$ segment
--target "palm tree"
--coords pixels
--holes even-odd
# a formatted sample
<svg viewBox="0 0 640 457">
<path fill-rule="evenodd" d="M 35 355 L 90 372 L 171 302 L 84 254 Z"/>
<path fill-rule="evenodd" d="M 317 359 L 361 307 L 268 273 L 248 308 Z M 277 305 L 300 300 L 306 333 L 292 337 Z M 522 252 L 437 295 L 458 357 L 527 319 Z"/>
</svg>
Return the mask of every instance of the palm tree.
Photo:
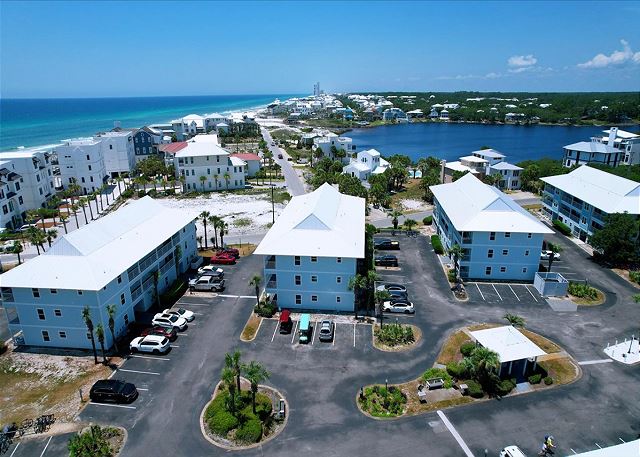
<svg viewBox="0 0 640 457">
<path fill-rule="evenodd" d="M 88 221 L 86 213 L 86 207 L 87 201 L 86 197 L 81 197 L 78 199 L 78 203 L 82 209 L 84 218 L 85 220 L 85 225 L 88 224 Z"/>
<path fill-rule="evenodd" d="M 106 200 L 106 204 L 108 209 L 109 203 L 109 192 L 108 194 L 109 186 L 106 184 L 105 184 L 100 188 L 101 194 L 104 193 Z"/>
<path fill-rule="evenodd" d="M 419 223 L 413 219 L 406 219 L 403 225 L 406 227 L 409 232 L 411 232 L 413 228 L 414 227 Z"/>
<path fill-rule="evenodd" d="M 215 187 L 216 191 L 218 187 L 218 180 L 219 176 L 216 174 L 213 175 L 213 176 Z"/>
<path fill-rule="evenodd" d="M 230 369 L 233 373 L 236 379 L 236 384 L 238 395 L 241 391 L 240 379 L 242 371 L 243 366 L 241 362 L 241 352 L 238 350 L 236 350 L 232 353 L 225 353 L 225 367 Z"/>
<path fill-rule="evenodd" d="M 513 326 L 515 327 L 524 328 L 525 326 L 525 319 L 519 316 L 510 313 L 506 313 L 503 317 L 505 319 Z"/>
<path fill-rule="evenodd" d="M 222 370 L 221 376 L 222 380 L 227 387 L 229 392 L 230 400 L 230 407 L 231 413 L 234 413 L 236 409 L 235 405 L 236 393 L 235 375 L 233 370 L 229 367 L 225 366 Z"/>
<path fill-rule="evenodd" d="M 449 249 L 448 253 L 449 257 L 451 257 L 453 261 L 456 280 L 458 279 L 459 275 L 459 260 L 464 254 L 464 250 L 459 244 L 455 244 Z"/>
<path fill-rule="evenodd" d="M 71 207 L 76 223 L 76 228 L 79 228 L 79 224 L 77 216 L 77 212 L 79 208 L 76 204 L 72 204 Z"/>
<path fill-rule="evenodd" d="M 218 247 L 217 242 L 217 230 L 219 225 L 222 220 L 222 218 L 218 216 L 214 215 L 213 215 L 208 218 L 209 223 L 210 222 L 214 229 L 214 239 L 215 239 L 214 243 L 215 247 Z"/>
<path fill-rule="evenodd" d="M 204 231 L 205 249 L 207 249 L 207 222 L 211 216 L 210 212 L 206 211 L 203 211 L 200 215 L 201 218 L 203 223 L 204 229 Z"/>
<path fill-rule="evenodd" d="M 115 326 L 116 304 L 110 304 L 106 306 L 106 310 L 108 317 L 108 327 L 110 331 L 116 353 L 119 352 L 115 335 Z"/>
<path fill-rule="evenodd" d="M 250 382 L 252 398 L 252 409 L 254 414 L 256 414 L 256 395 L 258 391 L 259 382 L 260 383 L 266 380 L 270 377 L 270 373 L 259 363 L 252 360 L 245 368 L 245 375 L 248 381 Z"/>
<path fill-rule="evenodd" d="M 398 218 L 404 214 L 399 210 L 398 209 L 394 209 L 391 214 L 393 227 L 394 227 L 394 230 L 398 228 Z"/>
<path fill-rule="evenodd" d="M 119 193 L 120 194 L 122 193 L 121 186 L 121 182 L 122 184 L 123 178 L 121 176 L 117 176 L 116 179 L 117 184 Z"/>
<path fill-rule="evenodd" d="M 94 336 L 93 332 L 94 328 L 93 323 L 91 319 L 91 314 L 89 306 L 86 304 L 82 311 L 82 317 L 87 327 L 88 333 L 89 333 L 89 337 L 91 341 L 95 364 L 98 364 L 97 353 L 96 349 Z"/>
<path fill-rule="evenodd" d="M 68 233 L 67 228 L 68 213 L 66 214 L 60 214 L 59 218 L 62 223 L 66 234 Z"/>
<path fill-rule="evenodd" d="M 54 210 L 53 213 L 53 218 L 54 226 L 56 223 L 56 218 L 61 200 L 59 197 L 54 195 L 47 203 L 47 207 L 52 210 Z"/>
<path fill-rule="evenodd" d="M 478 381 L 486 388 L 490 387 L 493 373 L 500 367 L 500 360 L 497 353 L 489 349 L 480 346 L 475 349 L 470 357 L 471 362 L 474 374 Z"/>
<path fill-rule="evenodd" d="M 376 315 L 380 316 L 380 320 L 381 328 L 383 325 L 383 305 L 384 301 L 389 300 L 391 297 L 390 293 L 386 290 L 374 291 L 374 295 L 376 310 Z"/>
<path fill-rule="evenodd" d="M 180 245 L 177 245 L 175 249 L 174 250 L 174 258 L 176 273 L 176 277 L 179 278 L 180 274 L 180 260 L 182 253 L 182 249 Z"/>
<path fill-rule="evenodd" d="M 37 247 L 37 254 L 40 255 L 40 246 L 44 249 L 43 244 L 46 239 L 46 235 L 40 230 L 34 227 L 29 227 L 27 230 L 27 238 L 31 244 Z"/>
<path fill-rule="evenodd" d="M 357 301 L 365 309 L 369 307 L 371 294 L 376 280 L 377 280 L 377 275 L 375 271 L 368 271 L 366 275 L 357 274 L 350 278 L 348 286 L 349 290 L 353 290 Z M 357 314 L 357 306 L 356 308 L 356 316 Z"/>
<path fill-rule="evenodd" d="M 11 248 L 11 252 L 17 255 L 18 259 L 19 266 L 22 262 L 21 257 L 21 253 L 24 249 L 22 244 L 19 240 L 15 240 L 12 247 Z"/>
<path fill-rule="evenodd" d="M 223 238 L 225 234 L 228 227 L 227 223 L 223 220 L 221 220 L 218 225 L 219 232 L 220 238 L 220 247 L 224 249 L 224 243 Z"/>
<path fill-rule="evenodd" d="M 48 229 L 47 232 L 46 238 L 48 243 L 48 246 L 51 247 L 52 241 L 56 238 L 57 238 L 58 233 L 56 229 Z"/>
<path fill-rule="evenodd" d="M 255 274 L 251 279 L 248 284 L 251 287 L 255 287 L 256 300 L 256 304 L 260 302 L 259 298 L 260 294 L 260 285 L 262 280 L 262 276 Z"/>
<path fill-rule="evenodd" d="M 103 364 L 107 365 L 106 355 L 105 357 L 104 340 L 104 331 L 103 327 L 101 323 L 98 323 L 95 330 L 96 330 L 96 335 L 101 348 L 102 355 L 103 359 Z"/>
<path fill-rule="evenodd" d="M 200 183 L 201 181 L 202 189 L 203 194 L 205 191 L 205 183 L 207 179 L 206 176 L 203 175 L 199 177 Z"/>
<path fill-rule="evenodd" d="M 229 173 L 230 172 L 225 172 L 223 176 L 225 181 L 226 187 L 227 192 L 228 190 L 228 189 L 230 178 L 231 177 Z"/>
<path fill-rule="evenodd" d="M 203 243 L 203 237 L 201 236 L 197 236 L 196 239 L 199 246 L 199 249 L 202 249 Z"/>
</svg>

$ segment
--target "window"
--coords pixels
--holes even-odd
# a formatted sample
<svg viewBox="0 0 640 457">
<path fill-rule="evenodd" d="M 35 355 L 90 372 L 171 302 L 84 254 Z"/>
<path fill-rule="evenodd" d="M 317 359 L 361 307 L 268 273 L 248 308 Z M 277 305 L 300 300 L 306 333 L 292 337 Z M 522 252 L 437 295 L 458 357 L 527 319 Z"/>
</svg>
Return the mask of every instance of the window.
<svg viewBox="0 0 640 457">
<path fill-rule="evenodd" d="M 505 232 L 504 235 L 505 238 L 510 238 L 511 234 L 510 232 Z"/>
<path fill-rule="evenodd" d="M 506 268 L 505 266 L 501 266 L 500 268 L 500 272 L 503 273 L 505 273 L 507 269 Z"/>
<path fill-rule="evenodd" d="M 490 232 L 490 238 L 488 238 L 492 241 L 495 240 L 495 232 Z"/>
<path fill-rule="evenodd" d="M 91 333 L 89 332 L 87 332 L 86 335 L 87 340 L 91 340 Z"/>
<path fill-rule="evenodd" d="M 317 257 L 315 256 L 313 256 L 310 258 L 311 262 L 315 262 L 313 263 L 317 262 Z"/>
<path fill-rule="evenodd" d="M 126 300 L 125 299 L 125 295 L 123 292 L 120 297 L 121 304 L 123 304 L 124 305 Z"/>
<path fill-rule="evenodd" d="M 502 255 L 505 256 L 507 256 L 509 253 L 508 249 L 503 249 L 502 251 Z"/>
<path fill-rule="evenodd" d="M 21 196 L 20 195 L 18 199 L 19 203 L 19 204 L 23 204 L 24 203 L 23 201 L 23 197 Z"/>
<path fill-rule="evenodd" d="M 39 289 L 35 288 L 32 288 L 32 293 L 34 298 L 39 298 L 40 296 Z"/>
<path fill-rule="evenodd" d="M 45 314 L 44 309 L 40 308 L 38 308 L 37 311 L 37 313 L 39 320 L 45 320 Z"/>
<path fill-rule="evenodd" d="M 64 339 L 66 339 L 66 332 L 64 331 L 59 331 L 59 338 Z"/>
<path fill-rule="evenodd" d="M 124 314 L 123 318 L 126 326 L 127 325 L 129 324 L 129 319 L 128 314 Z"/>
<path fill-rule="evenodd" d="M 297 305 L 301 305 L 301 299 L 302 301 L 301 295 L 295 295 L 295 304 Z"/>
<path fill-rule="evenodd" d="M 527 238 L 530 239 L 532 238 L 532 233 L 528 233 Z"/>
<path fill-rule="evenodd" d="M 311 282 L 316 283 L 317 281 L 317 275 L 312 275 L 311 278 Z"/>
<path fill-rule="evenodd" d="M 312 295 L 311 297 L 311 301 L 313 302 L 317 302 L 318 300 L 318 299 L 317 295 Z"/>
<path fill-rule="evenodd" d="M 492 267 L 488 266 L 489 267 L 486 267 L 485 271 L 485 275 L 490 275 L 492 270 Z"/>
<path fill-rule="evenodd" d="M 494 253 L 493 249 L 489 249 L 487 253 L 487 257 L 489 258 L 493 258 Z"/>
<path fill-rule="evenodd" d="M 529 256 L 530 251 L 529 250 L 525 250 L 525 254 L 523 255 L 528 256 Z"/>
<path fill-rule="evenodd" d="M 294 279 L 295 279 L 295 285 L 301 285 L 301 277 L 300 275 L 296 275 Z"/>
<path fill-rule="evenodd" d="M 88 165 L 88 171 L 92 171 L 92 166 L 90 165 Z"/>
<path fill-rule="evenodd" d="M 50 289 L 50 293 L 53 294 L 57 294 L 57 289 Z"/>
<path fill-rule="evenodd" d="M 50 341 L 50 337 L 48 331 L 44 330 L 42 332 L 42 337 L 44 342 L 48 342 Z"/>
<path fill-rule="evenodd" d="M 336 296 L 336 303 L 340 303 L 341 302 L 341 298 L 340 296 Z"/>
<path fill-rule="evenodd" d="M 522 273 L 526 273 L 527 272 L 527 268 L 525 267 L 522 268 Z"/>
<path fill-rule="evenodd" d="M 341 276 L 337 276 L 336 278 L 336 282 L 337 284 L 341 284 L 342 283 L 342 279 Z"/>
<path fill-rule="evenodd" d="M 120 284 L 122 281 L 122 277 L 120 274 L 117 278 L 117 282 Z"/>
<path fill-rule="evenodd" d="M 81 290 L 77 290 L 78 295 L 83 295 L 83 291 Z"/>
<path fill-rule="evenodd" d="M 341 263 L 342 262 L 342 258 L 341 257 L 337 257 L 336 260 L 337 263 Z"/>
<path fill-rule="evenodd" d="M 55 309 L 54 311 L 54 315 L 57 317 L 61 317 L 62 315 L 61 310 L 59 309 Z"/>
<path fill-rule="evenodd" d="M 86 158 L 89 162 L 90 158 L 90 155 L 86 155 Z"/>
</svg>

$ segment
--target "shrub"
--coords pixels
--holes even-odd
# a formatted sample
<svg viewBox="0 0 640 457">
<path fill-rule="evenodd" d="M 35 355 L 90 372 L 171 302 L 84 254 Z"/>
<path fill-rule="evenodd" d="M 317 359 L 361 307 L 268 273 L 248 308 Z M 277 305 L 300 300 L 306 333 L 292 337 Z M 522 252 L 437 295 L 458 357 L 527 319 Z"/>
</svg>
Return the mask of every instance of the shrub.
<svg viewBox="0 0 640 457">
<path fill-rule="evenodd" d="M 272 403 L 269 397 L 265 395 L 257 394 L 256 399 L 256 413 L 258 417 L 261 421 L 265 421 L 272 413 Z"/>
<path fill-rule="evenodd" d="M 570 282 L 568 288 L 568 293 L 577 297 L 582 298 L 596 299 L 598 295 L 596 289 L 592 287 L 587 284 L 572 282 Z"/>
<path fill-rule="evenodd" d="M 272 302 L 261 302 L 254 307 L 254 312 L 258 315 L 262 317 L 271 318 L 275 314 L 277 310 L 277 306 Z"/>
<path fill-rule="evenodd" d="M 542 379 L 542 375 L 540 374 L 535 374 L 533 375 L 528 377 L 528 379 L 529 383 L 534 384 L 538 384 L 540 383 Z"/>
<path fill-rule="evenodd" d="M 143 190 L 138 190 L 137 194 L 138 198 L 141 198 L 145 196 L 146 194 L 147 193 Z"/>
<path fill-rule="evenodd" d="M 166 189 L 165 188 L 164 193 L 166 196 L 172 196 L 176 194 L 175 189 Z"/>
<path fill-rule="evenodd" d="M 432 235 L 431 237 L 431 241 L 433 248 L 436 253 L 440 255 L 444 254 L 444 249 L 441 241 L 439 236 L 437 235 Z"/>
<path fill-rule="evenodd" d="M 449 281 L 453 283 L 456 282 L 457 277 L 455 269 L 451 269 L 447 271 L 447 277 Z"/>
<path fill-rule="evenodd" d="M 543 380 L 543 381 L 545 385 L 549 385 L 553 384 L 553 378 L 550 376 L 546 376 Z"/>
<path fill-rule="evenodd" d="M 471 397 L 476 398 L 482 398 L 484 395 L 484 393 L 481 386 L 477 381 L 473 380 L 468 380 L 464 382 L 468 387 L 468 393 Z"/>
<path fill-rule="evenodd" d="M 473 352 L 476 348 L 476 344 L 473 342 L 464 342 L 460 347 L 460 352 L 463 356 L 467 357 L 471 356 Z"/>
<path fill-rule="evenodd" d="M 222 410 L 216 412 L 207 422 L 211 431 L 216 434 L 221 436 L 226 437 L 227 433 L 238 426 L 238 421 L 236 417 L 227 411 Z"/>
<path fill-rule="evenodd" d="M 255 443 L 259 441 L 262 436 L 262 426 L 261 422 L 257 419 L 250 419 L 238 429 L 235 436 L 237 440 L 244 442 L 251 443 Z"/>
<path fill-rule="evenodd" d="M 557 220 L 553 220 L 553 225 L 558 231 L 566 236 L 570 236 L 571 234 L 571 228 L 560 220 L 556 219 Z"/>
<path fill-rule="evenodd" d="M 378 342 L 390 346 L 395 346 L 413 343 L 415 340 L 415 336 L 410 325 L 392 324 L 388 324 L 375 329 L 375 336 Z"/>
<path fill-rule="evenodd" d="M 447 373 L 455 379 L 459 380 L 467 378 L 469 374 L 464 364 L 457 362 L 452 362 L 446 365 Z"/>
<path fill-rule="evenodd" d="M 425 226 L 429 226 L 432 225 L 433 220 L 433 216 L 428 216 L 424 218 L 423 219 L 423 223 Z"/>
<path fill-rule="evenodd" d="M 407 397 L 401 390 L 394 386 L 390 386 L 388 389 L 383 386 L 375 385 L 364 389 L 364 398 L 359 400 L 362 407 L 372 415 L 376 417 L 388 417 L 401 415 L 404 411 L 404 407 L 407 402 Z"/>
<path fill-rule="evenodd" d="M 134 191 L 131 189 L 127 189 L 120 194 L 122 198 L 127 199 L 132 198 L 134 195 Z"/>
<path fill-rule="evenodd" d="M 509 379 L 499 381 L 496 385 L 496 393 L 500 396 L 505 396 L 515 388 L 515 382 Z"/>
<path fill-rule="evenodd" d="M 453 380 L 451 376 L 446 369 L 438 368 L 430 368 L 423 373 L 422 378 L 425 381 L 436 378 L 442 378 L 444 382 L 444 388 L 451 388 L 453 384 Z"/>
<path fill-rule="evenodd" d="M 640 284 L 640 270 L 636 271 L 631 271 L 630 269 L 629 274 L 629 276 L 630 280 L 639 284 Z"/>
</svg>

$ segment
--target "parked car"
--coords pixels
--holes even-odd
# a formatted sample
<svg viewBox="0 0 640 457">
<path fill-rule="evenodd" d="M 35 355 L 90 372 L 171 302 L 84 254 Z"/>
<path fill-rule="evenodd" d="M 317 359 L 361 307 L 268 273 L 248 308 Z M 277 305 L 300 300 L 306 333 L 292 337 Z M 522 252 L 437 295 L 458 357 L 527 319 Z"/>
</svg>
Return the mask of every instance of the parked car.
<svg viewBox="0 0 640 457">
<path fill-rule="evenodd" d="M 374 248 L 380 250 L 398 250 L 400 249 L 400 245 L 399 241 L 390 239 L 376 239 L 374 242 Z"/>
<path fill-rule="evenodd" d="M 120 380 L 112 379 L 106 379 L 104 380 L 99 380 L 92 386 L 89 394 L 91 401 L 98 402 L 129 403 L 133 402 L 138 396 L 138 392 L 134 384 Z"/>
<path fill-rule="evenodd" d="M 381 291 L 387 291 L 389 292 L 394 291 L 407 292 L 407 290 L 405 286 L 400 284 L 394 283 L 385 283 L 387 284 L 382 284 L 377 286 L 376 290 Z"/>
<path fill-rule="evenodd" d="M 386 266 L 397 267 L 398 265 L 398 260 L 396 256 L 394 255 L 378 255 L 380 256 L 375 256 L 374 261 L 375 265 L 378 266 Z"/>
<path fill-rule="evenodd" d="M 500 453 L 500 457 L 526 457 L 526 455 L 517 447 L 519 446 L 508 446 L 503 449 L 502 449 Z"/>
<path fill-rule="evenodd" d="M 192 311 L 184 309 L 185 308 L 177 308 L 173 309 L 166 309 L 162 312 L 165 314 L 171 314 L 176 315 L 185 319 L 189 322 L 193 321 L 195 317 L 194 313 Z"/>
<path fill-rule="evenodd" d="M 207 266 L 200 267 L 198 270 L 198 275 L 201 276 L 213 276 L 218 278 L 221 279 L 224 277 L 224 270 L 221 268 L 214 265 L 205 265 Z"/>
<path fill-rule="evenodd" d="M 226 247 L 222 249 L 218 249 L 216 254 L 225 254 L 230 255 L 237 259 L 238 258 L 240 257 L 240 253 L 239 249 Z"/>
<path fill-rule="evenodd" d="M 271 146 L 275 146 L 275 142 L 272 141 L 271 144 Z"/>
<path fill-rule="evenodd" d="M 36 224 L 24 224 L 16 231 L 21 232 L 27 231 L 29 228 L 33 227 L 37 227 Z"/>
<path fill-rule="evenodd" d="M 197 256 L 191 261 L 190 266 L 190 268 L 193 269 L 198 269 L 203 263 L 203 257 L 199 256 Z"/>
<path fill-rule="evenodd" d="M 197 278 L 191 279 L 189 282 L 189 289 L 193 291 L 209 291 L 213 292 L 218 291 L 222 291 L 225 287 L 225 280 L 217 278 L 213 276 L 204 275 Z"/>
<path fill-rule="evenodd" d="M 291 319 L 289 310 L 282 310 L 279 317 L 279 333 L 284 334 L 288 334 L 292 332 L 293 323 Z"/>
<path fill-rule="evenodd" d="M 277 155 L 278 159 L 283 159 L 283 155 L 281 153 Z"/>
<path fill-rule="evenodd" d="M 234 256 L 222 253 L 223 254 L 216 254 L 215 256 L 211 257 L 210 263 L 213 264 L 217 264 L 232 265 L 236 263 L 236 259 Z"/>
<path fill-rule="evenodd" d="M 412 303 L 405 299 L 394 299 L 383 302 L 383 311 L 393 313 L 397 313 L 414 314 L 414 307 Z"/>
<path fill-rule="evenodd" d="M 171 326 L 175 328 L 180 331 L 184 331 L 187 327 L 187 322 L 184 318 L 174 315 L 166 315 L 162 313 L 157 313 L 154 317 L 151 324 L 156 325 Z"/>
<path fill-rule="evenodd" d="M 540 256 L 541 260 L 549 260 L 549 258 L 553 256 L 554 261 L 555 260 L 559 260 L 560 258 L 560 254 L 558 253 L 554 253 L 553 251 L 549 250 L 542 250 Z"/>
<path fill-rule="evenodd" d="M 162 336 L 167 338 L 171 341 L 175 341 L 177 337 L 177 331 L 173 326 L 155 325 L 145 329 L 141 332 L 141 336 L 153 335 Z"/>
<path fill-rule="evenodd" d="M 398 299 L 402 299 L 406 300 L 408 299 L 408 295 L 407 291 L 404 291 L 391 289 L 391 290 L 386 291 L 390 294 L 391 300 Z"/>
<path fill-rule="evenodd" d="M 324 320 L 320 323 L 319 336 L 319 341 L 333 341 L 334 335 L 334 330 L 335 326 L 333 322 L 329 320 Z"/>
<path fill-rule="evenodd" d="M 169 339 L 163 336 L 155 335 L 149 335 L 142 337 L 137 337 L 132 340 L 130 344 L 130 352 L 144 352 L 158 354 L 162 353 L 163 354 L 167 353 L 170 349 L 170 344 Z"/>
</svg>

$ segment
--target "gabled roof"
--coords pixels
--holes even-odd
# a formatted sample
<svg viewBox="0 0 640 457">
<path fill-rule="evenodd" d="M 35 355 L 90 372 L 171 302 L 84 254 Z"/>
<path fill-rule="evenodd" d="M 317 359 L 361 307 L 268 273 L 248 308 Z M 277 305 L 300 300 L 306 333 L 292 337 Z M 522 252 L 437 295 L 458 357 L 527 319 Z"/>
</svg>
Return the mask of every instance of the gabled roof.
<svg viewBox="0 0 640 457">
<path fill-rule="evenodd" d="M 215 155 L 229 155 L 228 151 L 215 144 L 211 142 L 188 142 L 186 146 L 177 152 L 174 156 L 178 158 L 183 157 L 210 156 Z"/>
<path fill-rule="evenodd" d="M 257 154 L 249 153 L 233 153 L 232 152 L 231 157 L 236 157 L 244 161 L 260 161 L 261 159 Z"/>
<path fill-rule="evenodd" d="M 163 152 L 171 154 L 174 154 L 183 149 L 189 144 L 186 142 L 174 142 L 172 143 L 159 145 L 158 149 Z"/>
<path fill-rule="evenodd" d="M 564 149 L 573 151 L 586 152 L 611 153 L 620 152 L 619 150 L 602 143 L 593 141 L 588 142 L 586 141 L 583 141 L 564 146 Z"/>
<path fill-rule="evenodd" d="M 524 169 L 520 167 L 507 162 L 500 162 L 498 163 L 490 166 L 491 169 L 500 170 L 512 170 L 516 171 L 518 170 L 522 170 Z"/>
<path fill-rule="evenodd" d="M 348 170 L 349 169 L 354 168 L 361 172 L 371 171 L 371 168 L 366 164 L 362 162 L 356 161 L 352 161 L 347 165 L 343 167 L 343 172 Z"/>
<path fill-rule="evenodd" d="M 583 165 L 567 174 L 540 178 L 541 180 L 609 214 L 627 212 L 631 214 L 640 214 L 640 183 L 585 165 Z"/>
<path fill-rule="evenodd" d="M 255 254 L 272 255 L 363 258 L 365 247 L 364 239 L 365 209 L 365 201 L 361 198 L 342 194 L 330 185 L 326 183 L 311 193 L 294 197 L 287 206 L 256 249 Z"/>
<path fill-rule="evenodd" d="M 472 154 L 477 154 L 481 155 L 485 157 L 494 158 L 502 158 L 506 157 L 505 155 L 496 150 L 492 149 L 486 149 L 482 150 L 472 151 Z"/>
<path fill-rule="evenodd" d="M 554 233 L 552 231 L 501 191 L 492 186 L 486 185 L 469 172 L 456 181 L 451 183 L 432 186 L 430 188 L 438 202 L 451 221 L 457 231 L 502 232 L 527 233 Z"/>
<path fill-rule="evenodd" d="M 541 356 L 546 354 L 545 352 L 513 326 L 503 326 L 493 328 L 470 332 L 471 336 L 480 344 L 484 347 L 497 353 L 501 363 L 531 358 Z"/>
<path fill-rule="evenodd" d="M 166 207 L 147 196 L 131 203 L 104 217 L 57 239 L 48 251 L 5 273 L 0 276 L 0 286 L 5 287 L 44 288 L 86 290 L 98 291 L 197 217 L 197 212 L 171 209 Z"/>
</svg>

